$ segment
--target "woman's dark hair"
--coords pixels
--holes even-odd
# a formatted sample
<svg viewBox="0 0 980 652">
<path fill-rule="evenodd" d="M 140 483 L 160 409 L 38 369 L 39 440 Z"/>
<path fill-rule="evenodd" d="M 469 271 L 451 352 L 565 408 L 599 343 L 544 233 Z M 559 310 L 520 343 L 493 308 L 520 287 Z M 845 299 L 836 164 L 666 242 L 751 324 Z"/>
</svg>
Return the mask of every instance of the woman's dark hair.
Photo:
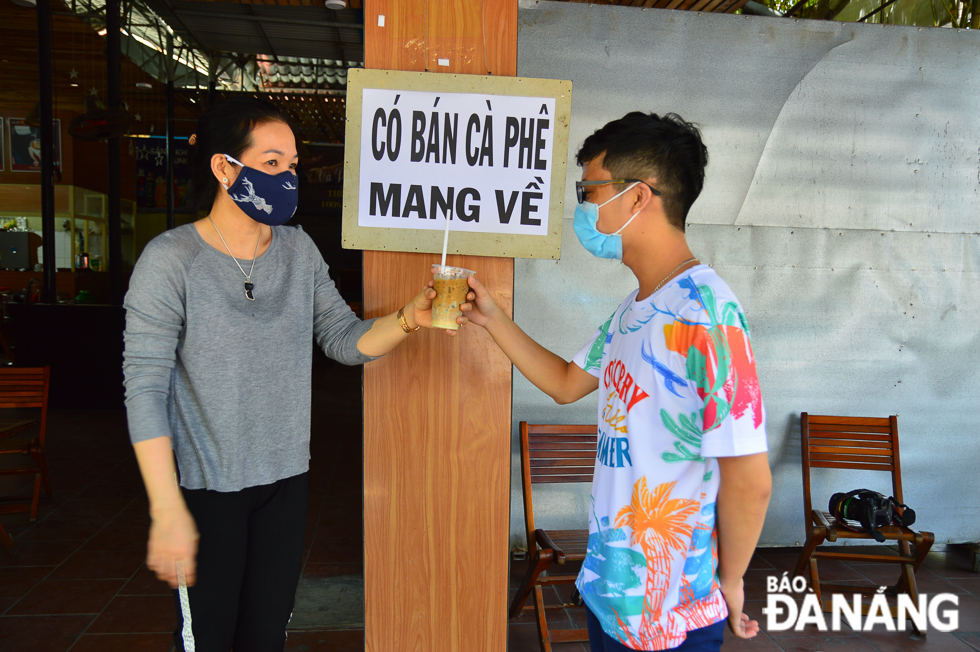
<svg viewBox="0 0 980 652">
<path fill-rule="evenodd" d="M 699 195 L 703 187 L 708 154 L 697 127 L 675 114 L 657 115 L 653 113 L 631 112 L 622 118 L 608 123 L 586 139 L 577 155 L 577 163 L 582 166 L 604 153 L 603 166 L 615 178 L 656 179 L 654 186 L 660 191 L 665 213 L 671 224 L 683 232 L 689 209 Z"/>
<path fill-rule="evenodd" d="M 211 159 L 216 154 L 226 154 L 237 159 L 251 146 L 251 132 L 257 125 L 277 121 L 290 124 L 284 112 L 274 105 L 251 97 L 233 97 L 216 103 L 207 109 L 198 121 L 195 138 L 190 150 L 190 161 L 191 175 L 188 192 L 191 203 L 198 211 L 211 211 L 220 185 L 211 170 Z"/>
</svg>

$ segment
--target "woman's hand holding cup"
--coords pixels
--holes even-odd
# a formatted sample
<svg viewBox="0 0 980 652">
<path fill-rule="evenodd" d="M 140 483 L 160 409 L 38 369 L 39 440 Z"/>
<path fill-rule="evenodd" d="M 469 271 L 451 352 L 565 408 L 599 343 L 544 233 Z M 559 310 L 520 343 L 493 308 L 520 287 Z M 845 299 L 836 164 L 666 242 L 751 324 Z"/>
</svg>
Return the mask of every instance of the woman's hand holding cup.
<svg viewBox="0 0 980 652">
<path fill-rule="evenodd" d="M 436 284 L 439 279 L 429 281 L 419 294 L 412 301 L 410 310 L 406 306 L 405 315 L 410 328 L 418 326 L 430 329 L 435 328 L 443 329 L 450 336 L 455 336 L 458 331 L 458 327 L 467 323 L 468 319 L 462 313 L 471 309 L 471 304 L 464 302 L 467 288 L 463 288 L 463 295 L 446 303 L 445 297 L 439 297 L 438 290 L 444 290 L 442 282 L 437 290 Z M 458 313 L 453 322 L 456 328 L 449 328 L 447 319 L 452 319 L 451 311 Z M 470 270 L 463 270 L 471 274 Z"/>
</svg>

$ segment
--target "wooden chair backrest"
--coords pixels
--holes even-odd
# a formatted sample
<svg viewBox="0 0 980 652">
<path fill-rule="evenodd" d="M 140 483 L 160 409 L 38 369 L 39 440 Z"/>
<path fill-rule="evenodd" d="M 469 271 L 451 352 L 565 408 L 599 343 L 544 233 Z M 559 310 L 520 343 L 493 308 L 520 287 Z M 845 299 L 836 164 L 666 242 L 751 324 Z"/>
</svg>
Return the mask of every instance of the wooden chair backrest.
<svg viewBox="0 0 980 652">
<path fill-rule="evenodd" d="M 41 423 L 40 432 L 42 446 L 46 424 L 50 367 L 0 367 L 0 409 L 41 408 Z"/>
<path fill-rule="evenodd" d="M 899 503 L 903 503 L 898 436 L 897 416 L 880 418 L 813 415 L 803 412 L 801 416 L 801 431 L 805 511 L 808 528 L 812 526 L 810 468 L 858 469 L 889 472 L 892 477 L 893 495 Z M 840 487 L 843 492 L 861 487 Z"/>
<path fill-rule="evenodd" d="M 520 425 L 522 474 L 525 520 L 529 546 L 533 547 L 535 526 L 533 512 L 532 485 L 543 483 L 592 483 L 597 451 L 597 424 L 560 425 L 542 424 L 532 424 L 522 421 Z"/>
</svg>

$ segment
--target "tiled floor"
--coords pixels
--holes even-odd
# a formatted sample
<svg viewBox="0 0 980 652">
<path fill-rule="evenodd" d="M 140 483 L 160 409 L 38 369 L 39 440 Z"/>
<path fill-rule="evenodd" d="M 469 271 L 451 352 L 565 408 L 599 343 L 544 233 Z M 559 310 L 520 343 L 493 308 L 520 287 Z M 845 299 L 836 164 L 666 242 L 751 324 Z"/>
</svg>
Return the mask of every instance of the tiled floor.
<svg viewBox="0 0 980 652">
<path fill-rule="evenodd" d="M 31 526 L 25 514 L 3 515 L 0 520 L 14 538 L 20 554 L 12 559 L 0 550 L 0 650 L 42 652 L 168 652 L 173 649 L 174 607 L 170 590 L 150 574 L 143 564 L 148 521 L 146 499 L 126 434 L 124 414 L 120 411 L 53 411 L 50 417 L 48 457 L 56 499 L 42 506 L 37 523 Z M 344 436 L 361 431 L 359 372 L 319 361 L 314 376 L 313 442 L 307 539 L 304 578 L 362 575 L 360 436 Z M 958 595 L 960 627 L 955 633 L 930 632 L 924 640 L 903 632 L 821 632 L 813 630 L 762 633 L 752 642 L 726 641 L 725 650 L 874 651 L 970 652 L 980 650 L 980 575 L 971 571 L 968 556 L 934 554 L 916 576 L 921 589 L 929 593 L 950 592 Z M 798 549 L 759 549 L 747 576 L 747 612 L 764 623 L 766 577 L 792 569 Z M 345 652 L 364 649 L 363 630 L 291 631 L 286 650 Z M 839 563 L 822 565 L 822 577 L 871 585 L 889 581 L 876 566 Z M 539 649 L 533 615 L 529 612 L 509 624 L 509 651 L 535 652 Z M 552 628 L 583 626 L 581 609 L 561 609 L 548 614 Z M 24 482 L 5 479 L 0 484 L 0 494 L 30 490 Z M 555 644 L 555 652 L 580 652 L 589 648 L 586 643 Z M 568 600 L 568 593 L 551 591 L 545 599 L 557 604 Z M 512 591 L 523 570 L 523 563 L 513 563 Z"/>
</svg>

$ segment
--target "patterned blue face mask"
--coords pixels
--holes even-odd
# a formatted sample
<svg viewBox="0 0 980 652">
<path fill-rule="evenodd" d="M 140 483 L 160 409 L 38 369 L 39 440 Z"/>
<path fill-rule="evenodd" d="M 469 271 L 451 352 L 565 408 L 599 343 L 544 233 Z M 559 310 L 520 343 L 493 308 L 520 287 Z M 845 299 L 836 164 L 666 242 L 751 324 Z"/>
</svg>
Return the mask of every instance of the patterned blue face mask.
<svg viewBox="0 0 980 652">
<path fill-rule="evenodd" d="M 585 249 L 597 257 L 622 260 L 623 253 L 621 233 L 635 218 L 640 212 L 635 213 L 622 227 L 612 234 L 606 234 L 598 231 L 596 225 L 599 214 L 599 209 L 630 190 L 638 184 L 634 183 L 599 206 L 592 202 L 584 202 L 576 206 L 573 223 L 575 232 L 580 242 Z"/>
<path fill-rule="evenodd" d="M 230 162 L 242 167 L 235 181 L 230 187 L 223 184 L 230 197 L 247 216 L 257 222 L 271 226 L 281 225 L 288 221 L 296 212 L 298 201 L 298 188 L 296 174 L 287 170 L 274 176 L 247 166 L 227 154 L 221 154 Z"/>
</svg>

